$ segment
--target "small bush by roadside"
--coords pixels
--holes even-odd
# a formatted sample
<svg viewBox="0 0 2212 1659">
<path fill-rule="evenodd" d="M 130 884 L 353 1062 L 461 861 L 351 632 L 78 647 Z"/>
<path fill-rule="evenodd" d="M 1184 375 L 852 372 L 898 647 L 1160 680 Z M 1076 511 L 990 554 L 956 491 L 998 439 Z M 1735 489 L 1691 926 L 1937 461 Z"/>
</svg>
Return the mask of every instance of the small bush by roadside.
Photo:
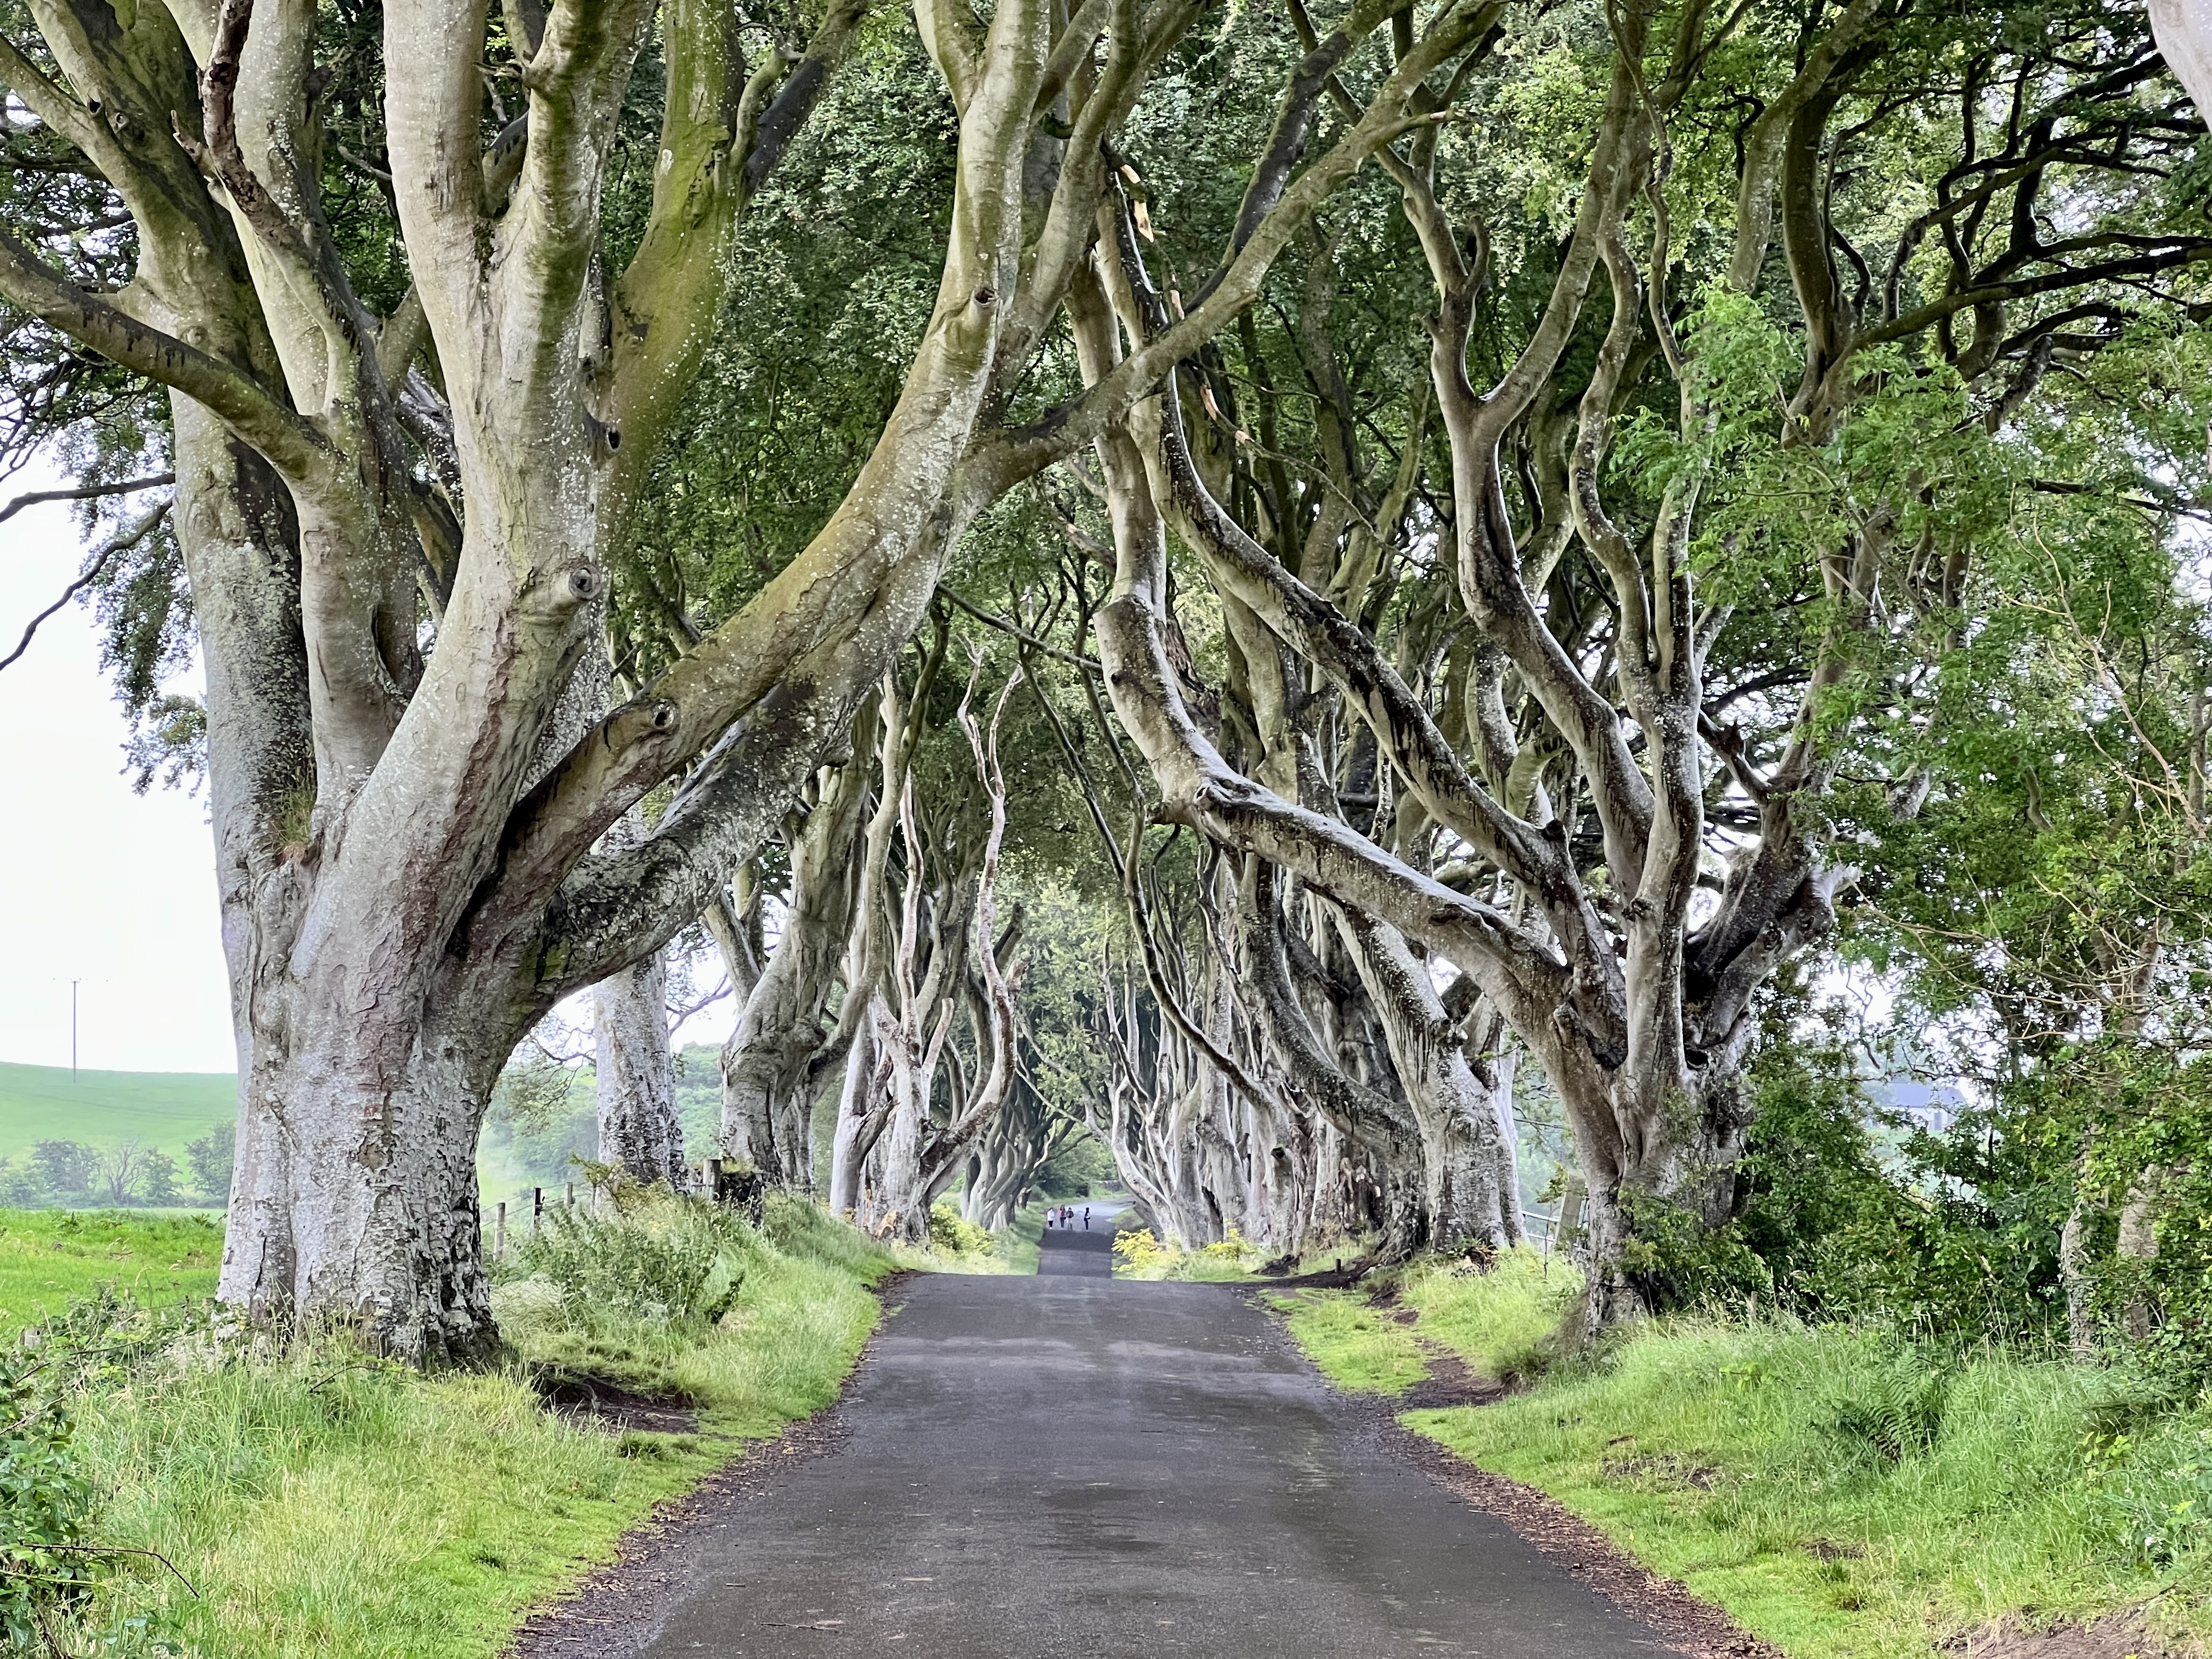
<svg viewBox="0 0 2212 1659">
<path fill-rule="evenodd" d="M 1112 1247 L 1117 1276 L 1138 1280 L 1233 1281 L 1252 1278 L 1263 1255 L 1232 1229 L 1226 1238 L 1189 1250 L 1160 1240 L 1149 1228 L 1115 1233 Z"/>
<path fill-rule="evenodd" d="M 980 1257 L 994 1254 L 997 1243 L 991 1231 L 963 1218 L 955 1203 L 942 1200 L 931 1209 L 928 1225 L 930 1248 L 937 1252 L 958 1256 Z"/>
</svg>

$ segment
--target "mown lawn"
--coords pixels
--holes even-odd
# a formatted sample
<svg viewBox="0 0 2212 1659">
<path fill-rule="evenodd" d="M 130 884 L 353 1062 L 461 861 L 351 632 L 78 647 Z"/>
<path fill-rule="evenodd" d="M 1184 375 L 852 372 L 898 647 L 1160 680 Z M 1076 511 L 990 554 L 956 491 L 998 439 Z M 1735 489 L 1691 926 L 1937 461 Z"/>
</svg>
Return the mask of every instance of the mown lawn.
<svg viewBox="0 0 2212 1659">
<path fill-rule="evenodd" d="M 1680 1579 L 1796 1659 L 1929 1659 L 1960 1635 L 2009 1619 L 2043 1624 L 2141 1608 L 2156 1642 L 2178 1653 L 2202 1653 L 2212 1623 L 2212 1410 L 2132 1373 L 1992 1352 L 1947 1352 L 1869 1330 L 1680 1321 L 1631 1333 L 1593 1365 L 1562 1369 L 1494 1406 L 1407 1413 L 1402 1420 L 1478 1465 L 1546 1490 L 1660 1571 Z M 1424 1374 L 1418 1337 L 1437 1341 L 1492 1376 L 1534 1369 L 1537 1342 L 1559 1304 L 1532 1259 L 1511 1258 L 1490 1277 L 1425 1267 L 1408 1272 L 1399 1295 L 1422 1315 L 1411 1330 L 1386 1318 L 1361 1295 L 1308 1292 L 1285 1310 L 1294 1335 L 1342 1386 L 1399 1395 Z"/>
<path fill-rule="evenodd" d="M 222 1234 L 219 1223 L 208 1217 L 149 1215 L 125 1212 L 75 1212 L 58 1210 L 0 1210 L 0 1335 L 60 1316 L 70 1304 L 110 1285 L 152 1307 L 213 1294 L 221 1257 Z"/>
</svg>

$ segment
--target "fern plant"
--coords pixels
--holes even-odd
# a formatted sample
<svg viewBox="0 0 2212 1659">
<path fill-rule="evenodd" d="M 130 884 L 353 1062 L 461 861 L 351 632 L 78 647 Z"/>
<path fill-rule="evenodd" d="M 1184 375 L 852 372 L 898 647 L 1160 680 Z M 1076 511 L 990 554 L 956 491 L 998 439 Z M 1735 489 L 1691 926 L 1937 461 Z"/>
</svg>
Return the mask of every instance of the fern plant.
<svg viewBox="0 0 2212 1659">
<path fill-rule="evenodd" d="M 1868 1449 L 1883 1462 L 1893 1465 L 1930 1447 L 1939 1435 L 1954 1379 L 1949 1364 L 1912 1350 L 1901 1350 L 1886 1357 L 1856 1380 L 1850 1391 L 1838 1404 L 1829 1426 L 1844 1442 Z"/>
</svg>

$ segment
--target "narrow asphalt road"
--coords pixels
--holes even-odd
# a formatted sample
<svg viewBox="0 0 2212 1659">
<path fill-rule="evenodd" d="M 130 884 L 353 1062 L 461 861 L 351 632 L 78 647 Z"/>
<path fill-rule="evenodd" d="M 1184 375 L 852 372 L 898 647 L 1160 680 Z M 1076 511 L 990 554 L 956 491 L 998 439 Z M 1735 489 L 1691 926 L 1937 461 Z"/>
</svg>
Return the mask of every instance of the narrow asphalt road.
<svg viewBox="0 0 2212 1659">
<path fill-rule="evenodd" d="M 1383 1449 L 1372 1413 L 1335 1395 L 1291 1350 L 1279 1327 L 1231 1285 L 1118 1282 L 1079 1273 L 1030 1278 L 930 1275 L 907 1281 L 840 1416 L 844 1432 L 829 1451 L 771 1473 L 763 1491 L 672 1539 L 653 1564 L 672 1599 L 642 1652 L 656 1659 L 877 1652 L 1009 1659 L 1100 1653 L 1218 1659 L 1361 1658 L 1428 1651 L 1519 1659 L 1620 1659 L 1662 1652 L 1659 1642 L 1491 1518 L 1442 1492 Z M 1046 1257 L 1091 1258 L 1073 1242 Z"/>
<path fill-rule="evenodd" d="M 1079 1221 L 1070 1227 L 1047 1227 L 1040 1236 L 1040 1251 L 1037 1272 L 1040 1276 L 1079 1276 L 1111 1279 L 1113 1268 L 1111 1218 L 1094 1216 L 1092 1228 L 1085 1231 Z"/>
</svg>

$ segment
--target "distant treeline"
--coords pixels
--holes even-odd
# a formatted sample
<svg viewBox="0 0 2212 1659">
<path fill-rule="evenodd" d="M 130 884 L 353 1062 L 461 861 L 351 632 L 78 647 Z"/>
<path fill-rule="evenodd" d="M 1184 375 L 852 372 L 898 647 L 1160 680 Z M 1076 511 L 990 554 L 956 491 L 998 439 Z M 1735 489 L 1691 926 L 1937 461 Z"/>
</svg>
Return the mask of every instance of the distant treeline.
<svg viewBox="0 0 2212 1659">
<path fill-rule="evenodd" d="M 132 1138 L 100 1147 L 70 1139 L 43 1139 L 25 1153 L 0 1158 L 0 1207 L 169 1206 L 220 1204 L 227 1202 L 234 1156 L 235 1128 L 223 1124 L 188 1144 L 182 1165 L 170 1152 Z"/>
</svg>

